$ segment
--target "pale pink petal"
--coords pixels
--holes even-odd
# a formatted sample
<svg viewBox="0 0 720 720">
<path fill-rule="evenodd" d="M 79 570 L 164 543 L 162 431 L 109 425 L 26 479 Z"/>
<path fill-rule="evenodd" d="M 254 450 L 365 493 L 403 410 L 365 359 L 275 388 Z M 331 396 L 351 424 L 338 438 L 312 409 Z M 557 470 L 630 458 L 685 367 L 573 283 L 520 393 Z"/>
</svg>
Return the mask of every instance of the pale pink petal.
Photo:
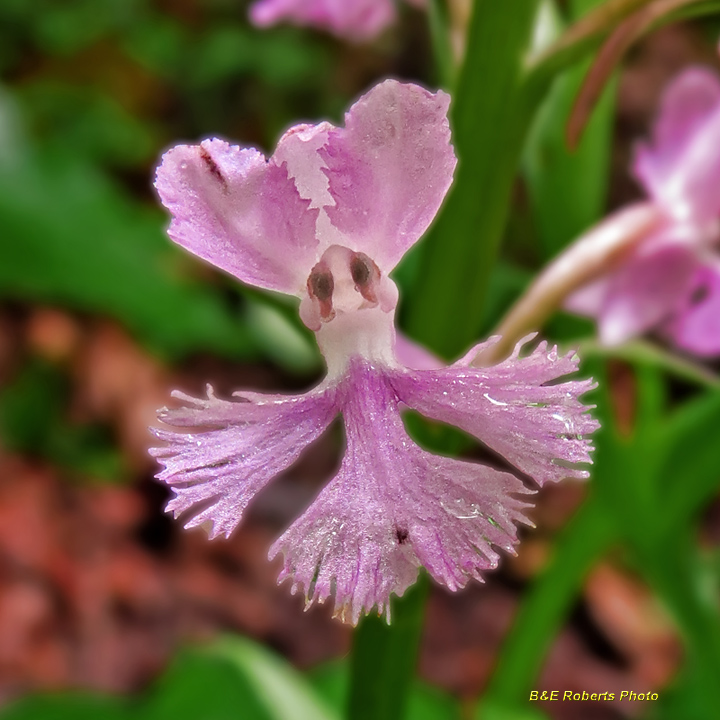
<svg viewBox="0 0 720 720">
<path fill-rule="evenodd" d="M 282 21 L 319 28 L 351 40 L 364 41 L 373 38 L 388 26 L 394 22 L 396 13 L 393 0 L 260 0 L 251 6 L 250 16 L 253 23 L 262 27 L 273 25 Z"/>
<path fill-rule="evenodd" d="M 222 140 L 212 139 L 195 146 L 177 146 L 166 153 L 157 172 L 156 187 L 163 203 L 173 216 L 168 233 L 172 240 L 196 255 L 252 285 L 294 294 L 303 293 L 309 270 L 315 261 L 317 242 L 315 229 L 318 210 L 309 207 L 309 200 L 302 199 L 285 166 L 266 159 L 254 149 L 232 146 Z"/>
<path fill-rule="evenodd" d="M 441 90 L 434 94 L 418 86 L 387 80 L 372 89 L 355 103 L 345 117 L 346 126 L 332 131 L 325 147 L 320 151 L 325 160 L 330 193 L 337 204 L 326 208 L 331 221 L 346 237 L 345 245 L 356 251 L 364 252 L 374 260 L 383 273 L 388 273 L 425 231 L 435 216 L 452 181 L 456 160 L 450 142 L 450 131 L 447 115 L 450 97 Z"/>
<path fill-rule="evenodd" d="M 609 285 L 611 281 L 610 276 L 605 275 L 591 282 L 575 291 L 567 297 L 563 304 L 564 309 L 572 313 L 584 316 L 593 317 L 599 317 L 606 298 Z"/>
<path fill-rule="evenodd" d="M 591 380 L 567 380 L 561 383 L 557 382 L 562 377 L 577 371 L 578 359 L 576 355 L 559 356 L 555 347 L 549 350 L 543 341 L 528 357 L 519 357 L 520 344 L 510 358 L 495 366 L 483 368 L 470 367 L 466 364 L 471 355 L 477 355 L 487 344 L 475 348 L 462 361 L 446 368 L 414 373 L 410 371 L 393 371 L 391 378 L 398 397 L 411 408 L 429 417 L 461 428 L 501 455 L 516 468 L 529 475 L 540 484 L 557 481 L 567 477 L 586 478 L 589 472 L 578 465 L 591 462 L 589 453 L 592 447 L 588 437 L 598 426 L 578 397 L 594 387 Z"/>
<path fill-rule="evenodd" d="M 641 252 L 636 254 L 611 276 L 599 320 L 599 332 L 601 340 L 608 345 L 618 344 L 655 328 L 674 314 L 678 306 L 687 293 L 698 263 L 694 250 L 686 244 L 661 245 L 656 250 L 651 244 Z"/>
<path fill-rule="evenodd" d="M 207 524 L 212 526 L 209 536 L 230 535 L 240 521 L 244 510 L 257 492 L 279 473 L 290 466 L 307 446 L 322 434 L 338 411 L 334 389 L 316 390 L 300 396 L 263 395 L 249 392 L 237 400 L 220 400 L 209 387 L 207 400 L 177 394 L 189 406 L 159 411 L 159 417 L 164 423 L 191 431 L 183 432 L 154 428 L 152 433 L 166 445 L 150 450 L 165 468 L 157 477 L 169 485 L 176 494 L 166 508 L 177 516 L 188 511 L 195 512 L 185 527 Z"/>
<path fill-rule="evenodd" d="M 720 96 L 720 79 L 711 71 L 701 68 L 693 68 L 681 74 L 666 90 L 658 119 L 655 126 L 652 143 L 639 146 L 635 156 L 634 172 L 652 197 L 676 217 L 683 219 L 709 220 L 720 215 Z"/>
<path fill-rule="evenodd" d="M 310 208 L 319 208 L 331 202 L 332 198 L 328 190 L 328 180 L 324 173 L 325 163 L 319 151 L 327 142 L 330 131 L 335 130 L 334 126 L 327 122 L 323 122 L 316 125 L 304 124 L 293 126 L 282 136 L 273 155 L 273 161 L 280 165 L 285 164 L 289 175 L 295 183 L 301 198 L 310 200 Z"/>
<path fill-rule="evenodd" d="M 698 355 L 710 357 L 720 355 L 720 270 L 717 266 L 703 265 L 698 268 L 693 277 L 691 287 L 683 302 L 676 310 L 676 316 L 668 323 L 665 330 L 679 347 Z"/>
<path fill-rule="evenodd" d="M 470 578 L 481 579 L 480 571 L 496 567 L 499 557 L 495 548 L 511 551 L 517 539 L 515 523 L 526 521 L 521 511 L 528 506 L 512 495 L 530 493 L 515 476 L 483 466 L 431 455 L 414 444 L 407 435 L 398 411 L 398 398 L 385 376 L 357 358 L 341 388 L 348 449 L 338 475 L 327 485 L 308 509 L 271 548 L 271 557 L 282 552 L 285 562 L 279 579 L 292 578 L 294 592 L 303 590 L 309 604 L 335 596 L 335 613 L 355 624 L 361 615 L 376 607 L 379 613 L 387 612 L 391 593 L 399 595 L 415 580 L 418 566 L 423 564 L 437 581 L 454 590 L 464 586 Z"/>
<path fill-rule="evenodd" d="M 339 230 L 332 225 L 323 207 L 334 202 L 328 188 L 328 179 L 325 173 L 326 166 L 324 158 L 320 151 L 326 144 L 330 133 L 336 128 L 326 121 L 317 125 L 298 125 L 289 129 L 280 140 L 272 159 L 279 164 L 284 164 L 295 183 L 302 198 L 310 200 L 310 208 L 321 208 L 316 223 L 316 235 L 318 242 L 316 260 L 320 258 L 325 250 L 332 245 L 341 244 L 346 242 Z"/>
<path fill-rule="evenodd" d="M 395 339 L 395 356 L 399 363 L 403 366 L 418 370 L 436 369 L 444 366 L 443 361 L 423 346 L 415 342 L 398 330 Z"/>
</svg>

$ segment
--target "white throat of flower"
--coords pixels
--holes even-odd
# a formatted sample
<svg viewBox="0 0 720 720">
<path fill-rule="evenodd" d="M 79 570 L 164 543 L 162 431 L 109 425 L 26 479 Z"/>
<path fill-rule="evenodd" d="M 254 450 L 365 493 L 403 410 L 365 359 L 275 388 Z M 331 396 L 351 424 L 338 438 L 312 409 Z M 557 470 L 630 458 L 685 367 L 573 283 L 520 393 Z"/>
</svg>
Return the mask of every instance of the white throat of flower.
<svg viewBox="0 0 720 720">
<path fill-rule="evenodd" d="M 339 245 L 332 245 L 325 251 L 320 260 L 311 270 L 307 280 L 307 291 L 301 302 L 300 315 L 305 325 L 316 332 L 317 340 L 328 366 L 328 379 L 332 380 L 344 374 L 349 359 L 354 356 L 361 356 L 369 361 L 389 365 L 393 364 L 394 327 L 393 318 L 398 299 L 398 291 L 393 281 L 381 272 L 374 260 L 367 255 Z"/>
</svg>

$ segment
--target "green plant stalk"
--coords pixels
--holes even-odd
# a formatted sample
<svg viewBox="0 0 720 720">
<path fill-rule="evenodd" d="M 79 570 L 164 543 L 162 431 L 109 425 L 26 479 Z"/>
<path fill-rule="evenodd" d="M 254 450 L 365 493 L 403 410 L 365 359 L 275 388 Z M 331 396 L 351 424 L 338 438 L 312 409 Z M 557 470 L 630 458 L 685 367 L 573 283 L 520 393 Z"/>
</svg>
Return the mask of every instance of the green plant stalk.
<svg viewBox="0 0 720 720">
<path fill-rule="evenodd" d="M 530 60 L 530 77 L 532 82 L 542 83 L 554 77 L 564 69 L 571 66 L 599 45 L 618 24 L 633 13 L 652 3 L 655 0 L 607 0 L 601 6 L 569 28 L 558 41 L 538 55 Z M 720 13 L 720 0 L 699 0 L 693 4 L 673 11 L 653 25 L 653 29 L 672 22 Z"/>
<path fill-rule="evenodd" d="M 392 624 L 388 625 L 382 617 L 368 616 L 363 619 L 354 637 L 350 666 L 350 687 L 347 716 L 349 720 L 397 720 L 405 716 L 409 690 L 414 674 L 422 627 L 424 608 L 429 589 L 429 581 L 424 572 L 402 598 L 395 598 L 392 603 Z"/>
<path fill-rule="evenodd" d="M 528 140 L 524 163 L 529 192 L 544 258 L 549 260 L 600 218 L 605 207 L 613 116 L 615 82 L 606 87 L 577 147 L 573 149 L 568 148 L 565 129 L 574 100 L 585 78 L 590 62 L 586 60 L 568 70 L 556 79 L 551 90 L 538 113 Z M 569 7 L 573 17 L 580 18 L 599 4 L 600 0 L 573 0 Z"/>
<path fill-rule="evenodd" d="M 409 333 L 439 354 L 449 357 L 462 351 L 475 339 L 482 317 L 482 308 L 507 216 L 512 186 L 525 134 L 537 103 L 534 93 L 523 92 L 524 61 L 537 11 L 538 0 L 517 0 L 510 5 L 492 0 L 477 0 L 471 19 L 466 56 L 458 81 L 456 93 L 451 109 L 453 140 L 459 159 L 455 180 L 440 214 L 424 241 L 420 261 L 420 275 L 407 306 L 413 310 L 403 318 Z"/>
<path fill-rule="evenodd" d="M 709 717 L 720 717 L 720 695 L 717 691 L 717 676 L 720 665 L 720 616 L 714 594 L 704 594 L 698 564 L 698 554 L 688 527 L 679 533 L 672 533 L 663 544 L 657 543 L 648 548 L 636 548 L 641 570 L 658 594 L 675 621 L 685 641 L 688 653 L 688 661 L 695 675 L 698 691 L 703 693 L 703 704 Z"/>
<path fill-rule="evenodd" d="M 438 84 L 447 90 L 451 90 L 454 84 L 456 68 L 451 45 L 447 0 L 430 0 L 428 7 L 429 26 Z"/>
<path fill-rule="evenodd" d="M 518 0 L 510 5 L 489 0 L 477 0 L 472 17 L 465 60 L 452 109 L 453 139 L 461 163 L 452 195 L 428 241 L 425 256 L 421 258 L 421 271 L 405 318 L 417 337 L 438 354 L 452 354 L 471 340 L 482 318 L 481 301 L 468 303 L 468 295 L 457 290 L 471 285 L 477 299 L 484 295 L 502 228 L 526 123 L 515 120 L 528 114 L 516 112 L 521 105 L 522 60 L 528 44 L 538 0 Z M 388 628 L 377 618 L 364 618 L 356 633 L 353 645 L 348 713 L 349 720 L 398 720 L 404 717 L 409 682 L 414 672 L 429 581 L 424 578 L 401 599 L 393 602 L 393 622 Z M 479 221 L 492 247 L 488 249 L 476 230 Z"/>
<path fill-rule="evenodd" d="M 605 358 L 621 360 L 640 367 L 653 367 L 668 373 L 673 376 L 699 386 L 714 390 L 720 389 L 720 377 L 700 363 L 672 352 L 641 338 L 628 341 L 622 345 L 609 347 L 601 344 L 595 337 L 590 339 L 572 340 L 563 343 L 563 347 L 574 348 L 584 360 L 600 359 Z"/>
</svg>

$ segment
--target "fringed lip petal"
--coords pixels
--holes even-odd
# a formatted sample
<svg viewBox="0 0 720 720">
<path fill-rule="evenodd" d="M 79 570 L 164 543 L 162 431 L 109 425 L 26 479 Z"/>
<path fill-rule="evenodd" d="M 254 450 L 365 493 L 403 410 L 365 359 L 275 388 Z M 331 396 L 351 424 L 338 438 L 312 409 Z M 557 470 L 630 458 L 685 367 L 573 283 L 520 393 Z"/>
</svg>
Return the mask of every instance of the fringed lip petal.
<svg viewBox="0 0 720 720">
<path fill-rule="evenodd" d="M 381 614 L 389 612 L 390 594 L 401 595 L 415 579 L 418 566 L 424 565 L 435 579 L 453 590 L 463 587 L 470 578 L 481 579 L 481 571 L 495 567 L 500 559 L 496 549 L 511 551 L 517 539 L 515 523 L 527 521 L 522 512 L 528 505 L 513 496 L 531 493 L 515 476 L 480 465 L 439 457 L 423 451 L 408 438 L 398 411 L 399 401 L 387 377 L 368 364 L 355 360 L 341 388 L 347 443 L 347 450 L 340 470 L 301 517 L 286 532 L 271 549 L 270 555 L 284 554 L 284 566 L 279 579 L 291 578 L 294 592 L 303 591 L 309 605 L 335 597 L 335 614 L 355 625 L 361 615 L 375 608 Z"/>
<path fill-rule="evenodd" d="M 423 415 L 461 428 L 497 452 L 520 471 L 529 475 L 541 485 L 568 477 L 585 478 L 590 474 L 581 465 L 591 462 L 590 453 L 592 446 L 588 437 L 598 426 L 578 397 L 595 387 L 591 380 L 569 380 L 558 382 L 560 378 L 577 371 L 578 360 L 574 352 L 562 357 L 543 341 L 527 357 L 518 357 L 520 343 L 512 358 L 497 365 L 484 368 L 474 368 L 461 363 L 445 368 L 417 373 L 405 370 L 391 370 L 391 382 L 400 400 Z"/>
<path fill-rule="evenodd" d="M 267 160 L 256 149 L 233 146 L 222 140 L 210 139 L 193 146 L 181 145 L 166 152 L 157 173 L 155 185 L 163 203 L 174 217 L 167 232 L 172 240 L 192 253 L 251 285 L 297 295 L 304 289 L 308 268 L 312 266 L 317 249 L 316 224 L 318 210 L 310 207 L 310 201 L 301 198 L 286 165 Z"/>
<path fill-rule="evenodd" d="M 229 536 L 241 520 L 243 512 L 252 499 L 269 481 L 291 465 L 299 457 L 303 450 L 323 433 L 338 411 L 334 390 L 326 387 L 300 396 L 255 396 L 255 400 L 229 401 L 217 399 L 209 388 L 207 399 L 182 398 L 194 406 L 161 411 L 160 416 L 166 424 L 192 431 L 184 433 L 157 427 L 152 433 L 166 444 L 150 451 L 165 468 L 157 477 L 170 486 L 176 494 L 166 508 L 177 516 L 188 511 L 195 511 L 185 527 L 192 527 L 208 523 L 212 525 L 211 537 L 219 535 Z"/>
<path fill-rule="evenodd" d="M 717 190 L 720 180 L 720 81 L 715 74 L 707 69 L 696 67 L 688 70 L 677 77 L 665 92 L 651 144 L 640 144 L 635 153 L 634 172 L 653 199 L 679 219 L 694 219 L 700 222 L 711 220 L 720 215 L 720 195 Z"/>
<path fill-rule="evenodd" d="M 331 222 L 347 239 L 345 245 L 370 256 L 384 273 L 390 272 L 409 248 L 421 237 L 435 216 L 452 181 L 456 160 L 450 141 L 450 130 L 447 115 L 450 98 L 445 92 L 432 93 L 418 86 L 387 80 L 376 86 L 354 104 L 345 116 L 345 127 L 333 130 L 321 152 L 325 160 L 329 191 L 336 204 L 325 207 Z"/>
</svg>

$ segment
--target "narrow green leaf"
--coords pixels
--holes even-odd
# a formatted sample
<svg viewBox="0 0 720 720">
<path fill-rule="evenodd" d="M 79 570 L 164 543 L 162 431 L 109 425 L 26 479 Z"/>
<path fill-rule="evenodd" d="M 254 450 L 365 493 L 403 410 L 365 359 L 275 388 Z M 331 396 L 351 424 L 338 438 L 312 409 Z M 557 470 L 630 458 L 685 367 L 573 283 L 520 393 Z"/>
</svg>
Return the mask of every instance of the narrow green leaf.
<svg viewBox="0 0 720 720">
<path fill-rule="evenodd" d="M 573 67 L 556 79 L 534 122 L 525 153 L 525 170 L 533 211 L 545 261 L 554 256 L 572 240 L 600 218 L 605 207 L 607 188 L 607 180 L 614 115 L 614 82 L 608 86 L 598 104 L 577 148 L 571 150 L 567 145 L 565 130 L 570 111 L 587 72 L 589 60 Z M 599 0 L 574 0 L 570 5 L 573 18 L 578 18 L 594 6 L 599 5 Z"/>
<path fill-rule="evenodd" d="M 530 60 L 530 83 L 542 85 L 562 71 L 579 61 L 600 44 L 619 23 L 633 13 L 657 0 L 606 0 L 591 13 L 569 28 L 559 40 Z M 720 2 L 716 0 L 696 0 L 698 1 L 668 13 L 660 20 L 653 25 L 654 29 L 672 22 L 720 13 Z"/>
<path fill-rule="evenodd" d="M 529 695 L 551 643 L 567 614 L 589 569 L 617 538 L 616 529 L 605 506 L 596 493 L 592 493 L 560 535 L 549 564 L 533 585 L 521 605 L 510 633 L 503 644 L 496 668 L 488 686 L 478 718 L 483 717 L 482 713 L 485 703 L 513 706 L 523 705 L 529 701 Z"/>
<path fill-rule="evenodd" d="M 408 695 L 414 673 L 420 639 L 425 601 L 429 588 L 429 581 L 424 573 L 402 598 L 392 600 L 392 624 L 388 625 L 385 620 L 376 616 L 365 616 L 355 633 L 351 658 L 351 683 L 348 698 L 347 720 L 397 720 L 406 717 Z"/>
<path fill-rule="evenodd" d="M 236 720 L 241 717 L 245 720 L 277 720 L 276 716 L 267 709 L 252 679 L 223 654 L 216 652 L 214 645 L 183 648 L 173 659 L 169 667 L 144 698 L 140 699 L 136 713 L 129 720 Z"/>
<path fill-rule="evenodd" d="M 12 703 L 0 712 L 0 719 L 5 720 L 100 720 L 129 720 L 134 716 L 132 712 L 134 706 L 123 698 L 118 698 L 87 693 L 72 692 L 41 695 L 27 697 Z"/>
<path fill-rule="evenodd" d="M 521 706 L 498 702 L 484 701 L 482 705 L 482 711 L 477 720 L 548 720 L 548 716 L 543 712 L 535 707 Z"/>
<path fill-rule="evenodd" d="M 430 0 L 428 8 L 428 20 L 429 24 L 436 71 L 439 85 L 447 89 L 451 89 L 454 83 L 456 70 L 451 43 L 449 21 L 449 14 L 447 0 Z"/>
<path fill-rule="evenodd" d="M 265 706 L 273 720 L 332 720 L 337 717 L 316 694 L 304 678 L 286 662 L 270 652 L 262 646 L 247 639 L 236 636 L 228 636 L 218 641 L 207 649 L 207 654 L 230 661 L 241 674 L 249 680 L 257 696 Z"/>
<path fill-rule="evenodd" d="M 407 715 L 408 720 L 459 720 L 461 715 L 459 702 L 453 697 L 416 679 L 413 682 L 409 693 Z M 349 664 L 343 660 L 329 663 L 311 671 L 309 679 L 316 691 L 339 713 L 346 707 L 349 688 Z"/>
<path fill-rule="evenodd" d="M 470 26 L 466 56 L 459 78 L 451 110 L 454 143 L 459 159 L 455 180 L 441 213 L 424 241 L 421 257 L 421 270 L 410 300 L 405 320 L 410 334 L 442 355 L 449 357 L 461 351 L 475 339 L 483 316 L 483 306 L 507 216 L 511 190 L 524 137 L 535 106 L 523 94 L 524 58 L 529 46 L 538 4 L 537 0 L 518 0 L 510 5 L 489 0 L 476 0 Z"/>
<path fill-rule="evenodd" d="M 604 358 L 609 358 L 626 361 L 635 366 L 653 367 L 663 371 L 679 379 L 715 390 L 720 389 L 720 377 L 701 364 L 678 355 L 641 338 L 627 342 L 619 346 L 604 346 L 596 338 L 579 340 L 569 340 L 565 345 L 576 348 L 582 359 L 590 360 Z"/>
<path fill-rule="evenodd" d="M 664 456 L 657 481 L 658 493 L 663 499 L 659 505 L 656 526 L 658 535 L 673 534 L 681 527 L 720 490 L 720 444 L 717 439 L 720 426 L 720 390 L 706 394 L 694 401 L 687 403 L 668 420 L 656 444 Z"/>
<path fill-rule="evenodd" d="M 705 698 L 711 691 L 710 676 L 720 664 L 720 625 L 714 596 L 705 592 L 688 525 L 692 514 L 717 485 L 720 451 L 715 440 L 720 414 L 720 392 L 716 391 L 689 403 L 667 420 L 663 377 L 655 367 L 635 367 L 635 414 L 632 428 L 620 430 L 615 421 L 606 369 L 602 363 L 593 363 L 592 373 L 601 384 L 593 398 L 603 427 L 594 436 L 595 448 L 591 495 L 560 537 L 551 562 L 525 598 L 504 648 L 484 701 L 502 708 L 525 704 L 548 648 L 592 564 L 614 543 L 622 541 L 632 552 L 639 568 L 671 611 L 688 645 L 692 664 L 703 680 L 696 686 Z M 718 701 L 707 698 L 710 708 Z"/>
<path fill-rule="evenodd" d="M 656 544 L 650 552 L 639 552 L 640 569 L 656 590 L 678 625 L 688 650 L 688 662 L 695 676 L 694 687 L 699 696 L 707 718 L 720 717 L 720 694 L 717 690 L 717 678 L 720 665 L 720 616 L 715 593 L 707 593 L 703 584 L 703 574 L 693 534 L 688 527 L 675 533 L 662 544 Z"/>
<path fill-rule="evenodd" d="M 536 56 L 530 59 L 532 81 L 546 82 L 548 77 L 555 77 L 563 70 L 573 65 L 595 47 L 624 19 L 655 0 L 606 0 L 586 15 L 574 23 L 550 46 L 542 49 Z"/>
</svg>

